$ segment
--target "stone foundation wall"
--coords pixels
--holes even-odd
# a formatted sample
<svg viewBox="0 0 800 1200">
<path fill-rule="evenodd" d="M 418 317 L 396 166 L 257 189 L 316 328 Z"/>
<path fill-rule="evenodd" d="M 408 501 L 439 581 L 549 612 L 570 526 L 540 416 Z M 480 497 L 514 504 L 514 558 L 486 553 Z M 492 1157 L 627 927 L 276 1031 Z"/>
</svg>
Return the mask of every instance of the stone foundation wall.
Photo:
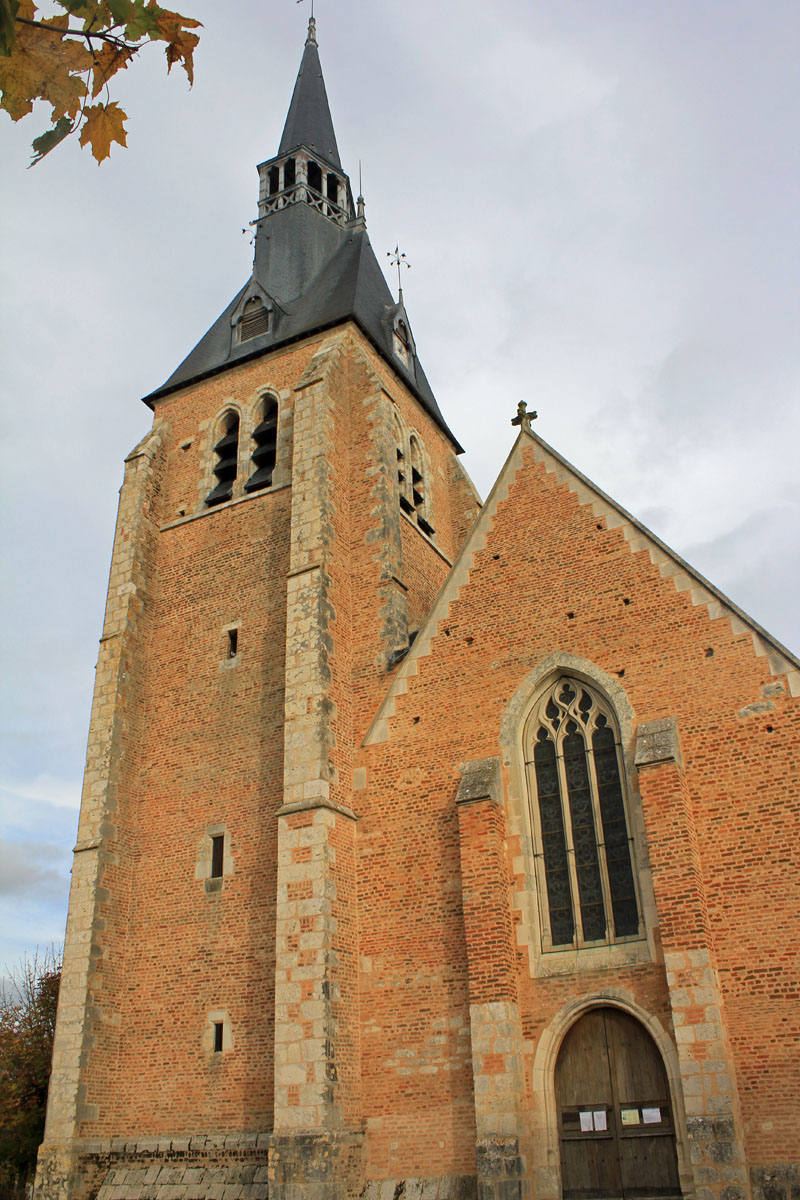
<svg viewBox="0 0 800 1200">
<path fill-rule="evenodd" d="M 400 1179 L 372 1180 L 366 1183 L 361 1200 L 475 1200 L 478 1194 L 477 1181 L 475 1175 L 447 1175 L 436 1177 L 412 1177 Z"/>
<path fill-rule="evenodd" d="M 496 1138 L 494 1139 L 483 1139 L 477 1144 L 478 1192 L 478 1200 L 518 1200 L 523 1194 L 527 1178 L 524 1161 L 520 1153 L 518 1138 Z"/>
<path fill-rule="evenodd" d="M 123 1139 L 102 1139 L 77 1144 L 69 1193 L 72 1200 L 268 1200 L 269 1133 L 254 1133 L 145 1139 L 130 1141 Z M 53 1200 L 62 1195 L 63 1179 L 59 1176 L 54 1178 L 55 1189 L 49 1189 L 46 1156 L 41 1156 L 37 1184 L 42 1200 Z"/>
<path fill-rule="evenodd" d="M 794 1163 L 752 1168 L 750 1173 L 751 1179 L 753 1200 L 800 1200 L 800 1163 Z"/>
<path fill-rule="evenodd" d="M 273 1134 L 269 1162 L 269 1176 L 271 1200 L 347 1200 L 360 1195 L 363 1185 L 363 1133 L 349 1131 L 296 1134 Z"/>
</svg>

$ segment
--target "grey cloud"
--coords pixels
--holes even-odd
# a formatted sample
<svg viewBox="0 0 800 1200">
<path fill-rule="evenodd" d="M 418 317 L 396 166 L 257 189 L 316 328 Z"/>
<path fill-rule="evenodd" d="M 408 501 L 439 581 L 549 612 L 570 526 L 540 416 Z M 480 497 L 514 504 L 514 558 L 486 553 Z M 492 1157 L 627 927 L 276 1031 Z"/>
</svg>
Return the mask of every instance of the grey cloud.
<svg viewBox="0 0 800 1200">
<path fill-rule="evenodd" d="M 37 902 L 64 898 L 68 884 L 68 871 L 65 847 L 51 843 L 30 841 L 16 842 L 0 839 L 0 896 L 23 896 L 32 901 Z M 52 864 L 59 861 L 65 864 L 61 870 Z"/>
</svg>

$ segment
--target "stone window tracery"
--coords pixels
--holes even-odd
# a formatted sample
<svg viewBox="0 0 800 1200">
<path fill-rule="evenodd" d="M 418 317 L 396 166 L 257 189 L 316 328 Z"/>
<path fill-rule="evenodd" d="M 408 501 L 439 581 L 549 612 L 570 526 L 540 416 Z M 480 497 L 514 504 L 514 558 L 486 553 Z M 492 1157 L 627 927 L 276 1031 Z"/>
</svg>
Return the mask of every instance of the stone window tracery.
<svg viewBox="0 0 800 1200">
<path fill-rule="evenodd" d="M 633 845 L 627 816 L 617 721 L 609 704 L 584 682 L 563 675 L 543 693 L 527 720 L 524 739 L 526 772 L 535 840 L 535 856 L 544 950 L 570 949 L 644 937 L 634 869 Z"/>
</svg>

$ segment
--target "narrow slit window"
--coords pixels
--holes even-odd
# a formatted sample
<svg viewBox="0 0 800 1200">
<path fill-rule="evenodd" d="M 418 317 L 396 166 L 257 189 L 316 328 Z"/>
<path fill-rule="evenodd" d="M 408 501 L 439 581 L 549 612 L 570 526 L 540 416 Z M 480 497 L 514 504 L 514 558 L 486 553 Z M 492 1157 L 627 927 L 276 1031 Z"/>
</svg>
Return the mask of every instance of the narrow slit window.
<svg viewBox="0 0 800 1200">
<path fill-rule="evenodd" d="M 338 204 L 339 182 L 336 175 L 332 173 L 328 173 L 326 179 L 326 191 L 328 200 Z"/>
<path fill-rule="evenodd" d="M 213 1048 L 215 1053 L 221 1053 L 223 1049 L 223 1022 L 214 1021 L 213 1024 Z"/>
<path fill-rule="evenodd" d="M 296 163 L 294 158 L 290 158 L 284 163 L 283 174 L 284 189 L 288 188 L 294 185 L 296 181 Z"/>
<path fill-rule="evenodd" d="M 322 171 L 320 165 L 309 159 L 307 174 L 308 185 L 311 190 L 321 194 L 323 189 Z"/>
<path fill-rule="evenodd" d="M 238 470 L 239 417 L 234 413 L 229 413 L 223 420 L 220 430 L 221 435 L 215 444 L 213 450 L 215 457 L 213 472 L 216 482 L 205 502 L 209 507 L 231 499 L 233 486 Z"/>
<path fill-rule="evenodd" d="M 228 641 L 227 654 L 227 658 L 236 658 L 238 651 L 238 629 L 234 628 L 227 631 L 227 637 Z"/>
<path fill-rule="evenodd" d="M 266 397 L 263 402 L 261 419 L 253 431 L 252 436 L 253 447 L 251 452 L 252 472 L 244 486 L 246 493 L 272 486 L 277 453 L 278 405 L 274 398 Z"/>
<path fill-rule="evenodd" d="M 280 176 L 279 169 L 276 165 L 270 168 L 268 179 L 269 193 L 271 196 L 278 193 L 280 186 Z"/>
<path fill-rule="evenodd" d="M 212 847 L 211 870 L 211 878 L 215 879 L 222 878 L 223 874 L 224 854 L 224 834 L 220 834 L 211 836 Z"/>
</svg>

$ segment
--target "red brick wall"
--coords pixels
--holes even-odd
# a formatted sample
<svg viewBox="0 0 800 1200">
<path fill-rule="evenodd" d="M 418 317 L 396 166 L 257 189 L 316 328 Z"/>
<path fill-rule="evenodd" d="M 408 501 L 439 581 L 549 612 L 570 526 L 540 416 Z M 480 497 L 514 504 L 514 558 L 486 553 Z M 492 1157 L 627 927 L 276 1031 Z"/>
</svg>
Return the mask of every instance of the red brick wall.
<svg viewBox="0 0 800 1200">
<path fill-rule="evenodd" d="M 283 796 L 283 687 L 291 489 L 287 487 L 212 510 L 205 509 L 216 417 L 230 404 L 250 413 L 264 390 L 280 395 L 280 430 L 290 430 L 295 386 L 325 340 L 317 338 L 186 389 L 159 402 L 155 421 L 166 432 L 149 501 L 154 533 L 142 592 L 142 638 L 129 673 L 125 698 L 128 726 L 111 859 L 105 868 L 104 955 L 99 968 L 104 1013 L 86 1072 L 87 1104 L 98 1106 L 98 1118 L 83 1123 L 84 1136 L 136 1136 L 269 1128 L 272 1120 L 275 943 L 276 811 Z M 453 473 L 451 445 L 352 329 L 347 351 L 328 372 L 326 386 L 333 401 L 332 524 L 335 552 L 330 561 L 333 798 L 350 804 L 355 721 L 363 733 L 386 685 L 380 569 L 369 534 L 380 528 L 371 475 L 376 452 L 370 412 L 390 402 L 378 383 L 388 383 L 409 412 L 438 470 L 431 503 L 441 515 L 440 536 L 452 546 L 448 491 Z M 335 947 L 343 988 L 338 1020 L 342 1036 L 336 1059 L 349 1079 L 347 1121 L 359 1123 L 359 1021 L 353 1000 L 359 956 L 354 848 L 335 836 L 338 939 Z M 219 891 L 208 892 L 195 876 L 198 848 L 208 825 L 227 825 L 234 868 Z M 234 1045 L 221 1056 L 210 1056 L 200 1044 L 210 1010 L 227 1011 Z M 238 624 L 238 661 L 227 662 L 225 625 Z M 280 442 L 276 482 L 291 469 L 291 439 Z M 239 456 L 244 478 L 249 471 L 244 415 Z M 410 570 L 412 595 L 429 586 Z M 425 548 L 441 577 L 443 560 Z"/>
<path fill-rule="evenodd" d="M 677 716 L 708 904 L 708 919 L 725 994 L 752 1163 L 779 1162 L 797 1151 L 800 1044 L 796 939 L 791 938 L 799 881 L 797 748 L 800 743 L 800 705 L 784 690 L 776 693 L 766 658 L 755 656 L 750 632 L 734 633 L 727 617 L 711 620 L 707 609 L 662 576 L 646 551 L 632 552 L 620 529 L 610 529 L 527 450 L 526 466 L 499 507 L 484 549 L 475 555 L 468 583 L 440 623 L 429 656 L 421 656 L 389 721 L 389 741 L 366 748 L 367 792 L 360 803 L 365 953 L 381 966 L 365 978 L 362 1008 L 365 1029 L 376 1028 L 365 1062 L 365 1101 L 380 1105 L 397 1083 L 382 1054 L 388 1002 L 379 982 L 398 958 L 405 966 L 395 979 L 397 1012 L 441 1011 L 448 1022 L 462 1011 L 454 964 L 450 991 L 439 980 L 450 949 L 460 961 L 457 903 L 459 868 L 453 837 L 453 801 L 462 762 L 497 754 L 501 716 L 528 672 L 556 650 L 588 660 L 622 683 L 638 723 L 669 715 Z M 659 963 L 532 979 L 527 949 L 515 947 L 524 1030 L 534 1049 L 538 1035 L 565 1002 L 612 988 L 621 989 L 669 1030 L 671 1025 L 665 973 Z M 435 1078 L 417 1092 L 415 1114 L 398 1155 L 412 1155 L 427 1125 L 452 1104 L 446 1085 Z M 674 831 L 653 810 L 648 819 L 652 853 L 669 853 Z M 427 1053 L 426 1031 L 404 1026 L 405 1049 L 413 1061 Z M 737 714 L 768 694 L 775 708 L 748 718 Z M 695 866 L 689 861 L 673 878 L 680 888 Z M 509 860 L 518 860 L 522 848 L 509 839 Z M 661 895 L 665 920 L 670 920 L 668 895 Z M 443 1151 L 439 1168 L 456 1167 Z M 451 1075 L 467 1091 L 469 1078 Z"/>
</svg>

